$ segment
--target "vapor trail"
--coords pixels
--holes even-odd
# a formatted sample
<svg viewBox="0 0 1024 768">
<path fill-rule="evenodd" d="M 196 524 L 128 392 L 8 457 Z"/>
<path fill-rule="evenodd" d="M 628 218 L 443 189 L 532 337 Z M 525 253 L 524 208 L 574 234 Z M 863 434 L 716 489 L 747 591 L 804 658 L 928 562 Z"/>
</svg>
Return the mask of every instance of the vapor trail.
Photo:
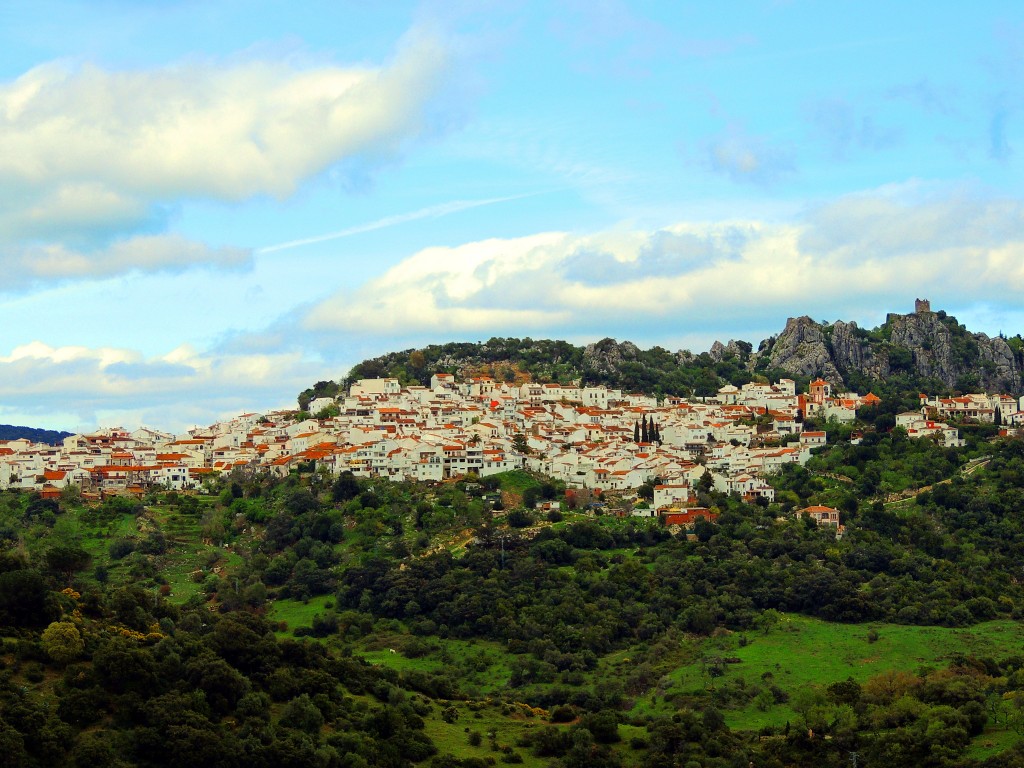
<svg viewBox="0 0 1024 768">
<path fill-rule="evenodd" d="M 285 242 L 260 248 L 254 252 L 258 254 L 265 254 L 316 243 L 325 242 L 421 219 L 436 218 L 469 209 L 530 197 L 542 193 L 536 192 L 517 195 L 477 200 L 459 200 L 427 207 L 415 211 L 390 216 L 330 233 Z"/>
</svg>

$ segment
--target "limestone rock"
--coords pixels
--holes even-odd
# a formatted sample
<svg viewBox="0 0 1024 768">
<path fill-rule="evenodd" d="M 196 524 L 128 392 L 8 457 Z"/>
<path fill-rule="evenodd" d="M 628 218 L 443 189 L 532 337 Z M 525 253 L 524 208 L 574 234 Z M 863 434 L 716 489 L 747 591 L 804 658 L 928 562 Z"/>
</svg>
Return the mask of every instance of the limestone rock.
<svg viewBox="0 0 1024 768">
<path fill-rule="evenodd" d="M 743 345 L 750 346 L 745 342 L 740 342 L 730 339 L 728 343 L 724 345 L 719 341 L 716 340 L 712 345 L 708 354 L 716 362 L 720 362 L 724 359 L 731 357 L 739 359 L 745 359 L 745 355 L 749 353 L 749 348 L 745 350 Z"/>
<path fill-rule="evenodd" d="M 1019 394 L 1022 386 L 1021 366 L 1009 344 L 1002 338 L 991 338 L 982 333 L 970 333 L 942 313 L 919 311 L 912 314 L 889 314 L 884 325 L 869 334 L 854 323 L 839 321 L 830 326 L 824 326 L 805 316 L 789 320 L 784 331 L 775 339 L 762 342 L 760 355 L 768 355 L 769 367 L 783 369 L 796 376 L 821 376 L 836 387 L 845 386 L 844 377 L 856 372 L 878 380 L 905 373 L 933 379 L 950 388 L 960 386 L 983 391 Z"/>
<path fill-rule="evenodd" d="M 769 354 L 769 367 L 783 369 L 796 376 L 820 376 L 836 387 L 842 387 L 843 380 L 832 358 L 822 326 L 807 316 L 788 319 L 785 328 L 772 345 Z"/>
<path fill-rule="evenodd" d="M 606 338 L 598 342 L 586 346 L 583 357 L 585 365 L 600 373 L 607 374 L 617 372 L 623 361 L 634 360 L 639 356 L 640 350 L 636 345 L 628 341 L 617 343 L 614 339 Z"/>
</svg>

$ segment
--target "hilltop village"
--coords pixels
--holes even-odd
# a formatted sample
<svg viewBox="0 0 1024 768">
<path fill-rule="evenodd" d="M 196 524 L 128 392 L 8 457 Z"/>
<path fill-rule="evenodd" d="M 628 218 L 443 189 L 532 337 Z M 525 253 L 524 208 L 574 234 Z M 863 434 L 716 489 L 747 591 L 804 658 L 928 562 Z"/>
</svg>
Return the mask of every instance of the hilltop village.
<svg viewBox="0 0 1024 768">
<path fill-rule="evenodd" d="M 293 411 L 249 413 L 177 436 L 142 427 L 132 432 L 115 427 L 69 437 L 58 447 L 17 440 L 0 443 L 0 488 L 33 489 L 50 496 L 73 484 L 86 493 L 141 493 L 155 487 L 176 490 L 198 489 L 206 477 L 235 470 L 285 476 L 295 469 L 401 480 L 436 482 L 473 473 L 481 477 L 517 469 L 532 470 L 594 493 L 625 492 L 658 479 L 650 512 L 692 505 L 699 482 L 750 501 L 774 499 L 774 490 L 764 478 L 788 463 L 805 464 L 813 449 L 826 445 L 826 432 L 803 429 L 805 418 L 823 424 L 853 422 L 857 409 L 880 402 L 874 394 L 833 393 L 829 383 L 817 378 L 800 394 L 792 380 L 721 387 L 716 397 L 695 401 L 625 393 L 609 388 L 537 383 L 508 384 L 483 375 L 459 383 L 452 374 L 436 373 L 428 386 L 402 387 L 396 378 L 364 379 L 353 383 L 347 396 L 312 400 L 305 418 Z M 1006 395 L 969 395 L 952 399 L 920 395 L 920 410 L 899 414 L 895 421 L 912 437 L 932 437 L 948 447 L 961 444 L 955 421 L 966 419 L 1016 425 L 1024 415 L 1017 400 Z"/>
</svg>

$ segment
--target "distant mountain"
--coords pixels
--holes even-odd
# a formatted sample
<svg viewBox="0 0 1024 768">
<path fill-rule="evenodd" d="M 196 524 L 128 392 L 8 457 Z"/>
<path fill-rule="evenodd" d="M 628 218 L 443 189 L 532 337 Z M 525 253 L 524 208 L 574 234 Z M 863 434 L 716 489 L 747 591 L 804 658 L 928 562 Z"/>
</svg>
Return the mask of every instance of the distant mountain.
<svg viewBox="0 0 1024 768">
<path fill-rule="evenodd" d="M 758 377 L 771 380 L 786 376 L 803 383 L 820 376 L 837 387 L 860 391 L 919 388 L 934 393 L 986 391 L 1020 395 L 1024 389 L 1024 339 L 1019 335 L 1009 338 L 970 332 L 943 311 L 932 312 L 927 301 L 917 301 L 914 314 L 889 314 L 884 325 L 869 331 L 852 322 L 819 323 L 807 316 L 791 318 L 779 334 L 761 342 L 756 352 L 747 341 L 715 342 L 709 351 L 698 354 L 686 351 L 671 352 L 660 347 L 643 350 L 632 343 L 607 339 L 582 347 L 563 341 L 505 338 L 494 338 L 482 343 L 448 343 L 390 353 L 358 363 L 341 382 L 319 382 L 299 396 L 301 408 L 313 397 L 336 395 L 360 378 L 393 377 L 406 384 L 428 384 L 433 372 L 450 372 L 459 376 L 488 375 L 503 381 L 579 381 L 585 385 L 602 384 L 627 391 L 690 396 L 711 396 L 726 382 L 739 386 Z"/>
<path fill-rule="evenodd" d="M 71 436 L 71 432 L 42 429 L 22 426 L 6 425 L 0 425 L 0 440 L 5 441 L 25 438 L 33 442 L 44 443 L 52 445 L 60 444 L 64 438 Z"/>
</svg>

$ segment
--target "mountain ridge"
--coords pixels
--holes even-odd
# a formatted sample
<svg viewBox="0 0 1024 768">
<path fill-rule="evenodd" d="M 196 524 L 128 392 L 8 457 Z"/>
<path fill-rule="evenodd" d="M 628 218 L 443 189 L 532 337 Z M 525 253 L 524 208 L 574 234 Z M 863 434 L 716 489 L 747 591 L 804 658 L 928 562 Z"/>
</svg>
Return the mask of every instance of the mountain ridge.
<svg viewBox="0 0 1024 768">
<path fill-rule="evenodd" d="M 803 384 L 821 376 L 835 387 L 865 392 L 890 386 L 917 387 L 936 393 L 980 391 L 1024 394 L 1024 340 L 1019 334 L 1010 338 L 971 332 L 945 311 L 931 311 L 928 301 L 917 300 L 913 314 L 888 313 L 885 323 L 868 331 L 852 321 L 819 322 L 806 315 L 789 318 L 782 332 L 762 341 L 757 348 L 745 340 L 715 341 L 707 352 L 671 351 L 657 345 L 645 350 L 630 342 L 607 338 L 582 346 L 559 341 L 493 337 L 484 343 L 454 342 L 392 352 L 360 362 L 340 382 L 319 382 L 298 396 L 302 409 L 316 396 L 334 396 L 360 378 L 396 377 L 404 384 L 428 384 L 432 373 L 442 371 L 464 376 L 487 374 L 503 380 L 571 381 L 667 395 L 712 396 L 725 383 L 740 385 L 759 378 L 791 377 Z"/>
<path fill-rule="evenodd" d="M 25 438 L 34 443 L 45 443 L 51 445 L 56 445 L 62 442 L 64 438 L 72 436 L 70 432 L 14 425 L 0 424 L 0 441 L 7 441 Z"/>
</svg>

